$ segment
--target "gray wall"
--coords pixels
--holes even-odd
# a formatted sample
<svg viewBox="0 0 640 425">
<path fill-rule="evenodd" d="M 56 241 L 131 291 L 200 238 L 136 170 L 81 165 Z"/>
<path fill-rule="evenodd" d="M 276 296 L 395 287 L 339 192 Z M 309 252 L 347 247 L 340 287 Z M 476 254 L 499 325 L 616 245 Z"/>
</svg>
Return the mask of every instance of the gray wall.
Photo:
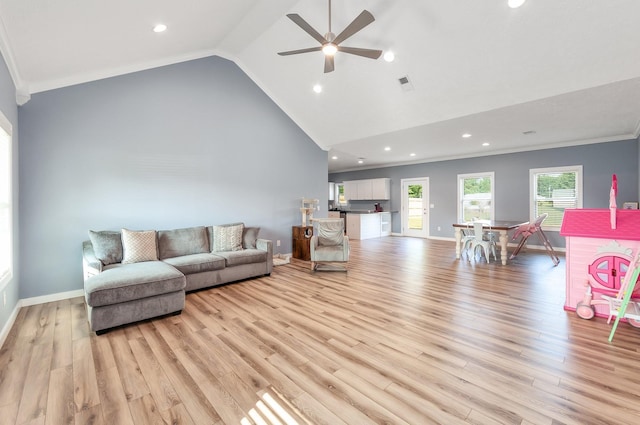
<svg viewBox="0 0 640 425">
<path fill-rule="evenodd" d="M 13 266 L 13 277 L 1 291 L 6 293 L 7 303 L 0 302 L 0 329 L 3 329 L 16 306 L 19 298 L 19 257 L 18 253 L 19 229 L 18 225 L 19 219 L 18 208 L 19 204 L 18 189 L 19 185 L 18 172 L 19 172 L 18 165 L 19 147 L 18 138 L 18 109 L 16 103 L 16 89 L 9 72 L 4 58 L 0 55 L 0 109 L 5 117 L 9 120 L 12 125 L 12 149 L 13 159 L 12 164 L 13 182 L 13 199 L 14 203 L 13 214 L 14 225 L 13 227 L 14 249 Z M 0 294 L 0 300 L 2 300 L 2 294 Z"/>
<path fill-rule="evenodd" d="M 401 210 L 401 180 L 405 178 L 429 177 L 430 191 L 430 202 L 435 207 L 430 209 L 429 234 L 434 237 L 453 237 L 452 223 L 456 221 L 457 193 L 457 174 L 495 171 L 495 215 L 497 219 L 510 220 L 520 220 L 529 219 L 529 169 L 583 164 L 584 208 L 608 208 L 611 174 L 617 174 L 619 185 L 617 201 L 620 207 L 624 201 L 637 201 L 639 196 L 638 181 L 638 140 L 622 141 L 481 157 L 339 173 L 329 174 L 329 181 L 337 182 L 367 178 L 391 177 L 391 197 L 389 210 Z M 554 246 L 565 247 L 565 242 L 558 232 L 547 232 Z M 392 232 L 401 233 L 401 216 L 393 213 Z"/>
<path fill-rule="evenodd" d="M 311 197 L 327 201 L 327 155 L 264 94 L 234 63 L 218 57 L 211 57 L 33 95 L 31 100 L 20 108 L 21 153 L 20 157 L 21 259 L 20 297 L 24 298 L 82 289 L 81 244 L 90 229 L 166 229 L 241 221 L 248 225 L 261 227 L 260 237 L 274 240 L 275 252 L 291 252 L 291 226 L 300 224 L 300 198 Z M 281 248 L 275 248 L 277 238 L 282 242 Z"/>
</svg>

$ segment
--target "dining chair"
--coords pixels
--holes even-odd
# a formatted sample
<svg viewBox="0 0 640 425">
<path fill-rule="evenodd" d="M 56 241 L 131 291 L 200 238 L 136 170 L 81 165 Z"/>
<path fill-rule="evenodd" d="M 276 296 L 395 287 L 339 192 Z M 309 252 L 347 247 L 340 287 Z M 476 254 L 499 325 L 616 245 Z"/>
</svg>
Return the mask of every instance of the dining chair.
<svg viewBox="0 0 640 425">
<path fill-rule="evenodd" d="M 490 261 L 490 254 L 493 254 L 495 260 L 497 261 L 496 248 L 496 244 L 495 240 L 491 239 L 485 239 L 484 232 L 483 223 L 479 222 L 473 223 L 474 231 L 474 237 L 471 242 L 469 250 L 467 254 L 470 262 L 471 257 L 476 257 L 476 252 L 479 246 L 481 249 L 481 254 L 483 253 L 488 264 Z M 471 256 L 469 256 L 469 252 L 471 253 Z"/>
<path fill-rule="evenodd" d="M 467 227 L 461 230 L 462 234 L 461 243 L 462 247 L 461 248 L 461 256 L 466 255 L 469 261 L 471 261 L 470 254 L 471 256 L 470 250 L 472 242 L 475 238 L 475 233 L 473 227 L 470 223 L 467 223 Z"/>
</svg>

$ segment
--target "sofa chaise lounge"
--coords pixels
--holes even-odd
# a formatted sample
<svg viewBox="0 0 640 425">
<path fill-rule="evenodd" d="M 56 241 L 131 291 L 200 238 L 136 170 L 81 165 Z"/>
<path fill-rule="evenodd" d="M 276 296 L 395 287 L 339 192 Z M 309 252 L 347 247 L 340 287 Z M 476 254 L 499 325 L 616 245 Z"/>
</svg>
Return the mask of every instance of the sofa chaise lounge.
<svg viewBox="0 0 640 425">
<path fill-rule="evenodd" d="M 85 298 L 91 330 L 100 334 L 114 327 L 169 314 L 178 314 L 184 309 L 186 292 L 259 276 L 270 275 L 273 265 L 273 254 L 272 241 L 258 238 L 259 227 L 245 227 L 242 222 L 218 226 L 203 226 L 169 230 L 132 231 L 127 229 L 120 231 L 89 231 L 90 240 L 83 241 L 83 265 Z"/>
</svg>

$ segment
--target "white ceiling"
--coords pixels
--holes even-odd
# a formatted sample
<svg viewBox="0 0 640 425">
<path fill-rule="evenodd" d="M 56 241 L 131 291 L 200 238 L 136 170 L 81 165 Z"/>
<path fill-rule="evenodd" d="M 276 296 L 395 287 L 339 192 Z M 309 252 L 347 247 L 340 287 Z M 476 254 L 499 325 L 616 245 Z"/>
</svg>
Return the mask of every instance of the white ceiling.
<svg viewBox="0 0 640 425">
<path fill-rule="evenodd" d="M 215 54 L 235 61 L 317 144 L 329 152 L 329 171 L 356 169 L 635 138 L 640 134 L 640 72 L 638 24 L 640 0 L 528 0 L 520 9 L 509 9 L 506 0 L 398 0 L 333 0 L 332 29 L 337 34 L 365 8 L 375 16 L 376 21 L 346 41 L 342 45 L 395 51 L 396 60 L 390 63 L 337 53 L 334 73 L 323 74 L 323 58 L 320 52 L 281 57 L 276 52 L 316 46 L 317 42 L 286 17 L 286 13 L 298 13 L 323 35 L 328 29 L 327 0 L 0 0 L 0 47 L 19 92 L 19 102 L 27 101 L 29 94 Z M 397 79 L 408 75 L 413 90 L 403 90 Z M 158 35 L 150 29 L 162 21 L 169 29 Z M 324 87 L 319 95 L 311 90 L 316 82 Z M 461 138 L 466 131 L 473 137 Z"/>
</svg>

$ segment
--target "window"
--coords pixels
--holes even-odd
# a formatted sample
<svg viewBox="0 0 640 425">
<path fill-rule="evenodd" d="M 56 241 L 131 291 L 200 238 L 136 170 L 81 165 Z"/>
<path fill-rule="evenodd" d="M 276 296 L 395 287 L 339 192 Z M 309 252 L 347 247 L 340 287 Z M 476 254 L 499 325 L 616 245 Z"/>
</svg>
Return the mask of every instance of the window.
<svg viewBox="0 0 640 425">
<path fill-rule="evenodd" d="M 463 174 L 458 175 L 458 212 L 457 217 L 460 222 L 466 222 L 476 220 L 494 220 L 494 204 L 493 200 L 494 186 L 494 172 L 487 172 L 485 173 Z"/>
<path fill-rule="evenodd" d="M 11 125 L 1 112 L 0 114 L 0 287 L 2 287 L 12 278 L 12 182 L 11 137 Z"/>
<path fill-rule="evenodd" d="M 336 186 L 336 195 L 337 203 L 340 205 L 346 205 L 347 203 L 344 192 L 344 184 L 342 183 L 337 183 Z"/>
<path fill-rule="evenodd" d="M 543 224 L 543 228 L 553 230 L 559 230 L 563 218 L 564 210 L 568 208 L 582 208 L 582 166 L 568 166 L 562 167 L 536 169 L 530 169 L 530 175 L 531 217 L 532 219 L 544 213 L 548 213 L 548 217 Z"/>
</svg>

